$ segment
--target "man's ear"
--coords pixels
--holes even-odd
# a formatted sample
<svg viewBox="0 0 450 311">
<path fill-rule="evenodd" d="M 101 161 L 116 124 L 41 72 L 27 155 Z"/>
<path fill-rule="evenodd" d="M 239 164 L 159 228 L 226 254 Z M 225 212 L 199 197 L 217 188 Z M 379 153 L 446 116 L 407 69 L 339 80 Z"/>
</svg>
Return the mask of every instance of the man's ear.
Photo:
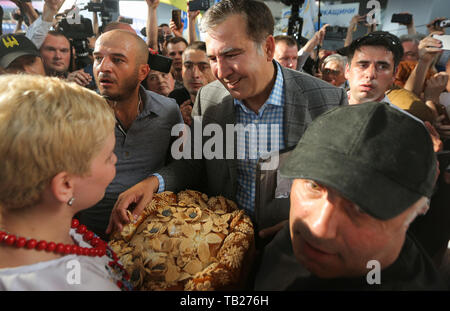
<svg viewBox="0 0 450 311">
<path fill-rule="evenodd" d="M 399 68 L 398 64 L 394 69 L 392 80 L 392 84 L 393 83 L 395 82 L 395 78 L 397 74 L 397 72 Z"/>
<path fill-rule="evenodd" d="M 271 62 L 274 56 L 275 50 L 275 41 L 273 36 L 271 35 L 269 35 L 266 39 L 264 44 L 264 48 L 263 48 L 267 58 L 268 63 L 269 62 Z"/>
<path fill-rule="evenodd" d="M 57 200 L 63 203 L 67 203 L 74 195 L 74 181 L 73 177 L 66 172 L 60 172 L 52 178 L 50 184 L 50 188 L 51 192 L 55 198 Z"/>
<path fill-rule="evenodd" d="M 350 80 L 349 79 L 350 66 L 348 62 L 345 67 L 344 75 L 345 75 L 346 80 Z"/>
<path fill-rule="evenodd" d="M 138 78 L 140 82 L 141 82 L 146 79 L 147 75 L 149 74 L 150 68 L 148 64 L 141 64 L 139 67 L 138 74 Z"/>
</svg>

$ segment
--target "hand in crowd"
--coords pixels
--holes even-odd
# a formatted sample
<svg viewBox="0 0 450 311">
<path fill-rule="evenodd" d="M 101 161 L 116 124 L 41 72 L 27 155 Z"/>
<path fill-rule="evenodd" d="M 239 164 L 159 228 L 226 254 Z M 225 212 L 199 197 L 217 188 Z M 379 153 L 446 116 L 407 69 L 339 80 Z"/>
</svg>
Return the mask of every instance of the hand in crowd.
<svg viewBox="0 0 450 311">
<path fill-rule="evenodd" d="M 432 140 L 434 153 L 435 152 L 438 152 L 443 150 L 443 143 L 438 132 L 437 131 L 428 121 L 425 121 L 424 124 L 428 131 Z"/>
<path fill-rule="evenodd" d="M 187 8 L 187 12 L 188 18 L 190 21 L 194 21 L 199 14 L 200 12 L 199 10 L 195 11 L 189 11 L 189 3 L 188 1 Z"/>
<path fill-rule="evenodd" d="M 425 100 L 430 100 L 434 102 L 435 103 L 439 103 L 439 97 L 442 92 L 446 89 L 446 86 L 448 82 L 449 76 L 446 72 L 439 72 L 434 75 L 429 79 L 427 80 L 424 91 L 424 96 Z"/>
<path fill-rule="evenodd" d="M 445 115 L 440 115 L 436 120 L 434 126 L 439 134 L 441 138 L 446 139 L 450 138 L 450 124 L 446 124 L 445 119 L 446 118 Z"/>
<path fill-rule="evenodd" d="M 441 27 L 439 25 L 440 22 L 447 19 L 448 18 L 442 17 L 438 18 L 436 18 L 432 20 L 428 25 L 427 23 L 427 28 L 430 34 L 437 31 L 441 31 L 445 30 Z"/>
<path fill-rule="evenodd" d="M 90 83 L 92 80 L 92 76 L 88 73 L 84 72 L 83 68 L 79 70 L 75 71 L 68 74 L 67 81 L 72 82 L 74 82 L 80 85 L 85 87 L 90 84 Z"/>
<path fill-rule="evenodd" d="M 325 24 L 317 31 L 311 39 L 307 42 L 303 48 L 303 50 L 309 53 L 313 53 L 312 52 L 316 46 L 321 45 L 324 39 L 326 33 L 326 29 L 329 25 L 330 24 Z"/>
<path fill-rule="evenodd" d="M 409 12 L 401 12 L 397 14 L 408 14 L 412 16 L 411 21 L 412 22 L 408 24 L 406 23 L 397 22 L 401 25 L 408 26 L 412 26 L 410 25 L 414 26 L 414 22 L 413 15 Z"/>
<path fill-rule="evenodd" d="M 160 0 L 146 0 L 146 2 L 149 8 L 155 9 L 159 6 L 160 2 Z"/>
<path fill-rule="evenodd" d="M 128 224 L 131 221 L 128 216 L 127 211 L 135 206 L 131 213 L 136 221 L 145 208 L 151 201 L 153 197 L 153 193 L 156 193 L 159 187 L 159 182 L 156 176 L 152 176 L 135 185 L 119 195 L 112 211 L 106 233 L 110 234 L 114 232 L 121 232 L 124 225 Z"/>
<path fill-rule="evenodd" d="M 316 46 L 318 45 L 322 45 L 324 38 L 325 38 L 326 30 L 327 27 L 331 25 L 328 24 L 325 24 L 315 33 L 312 39 L 313 39 Z"/>
<path fill-rule="evenodd" d="M 351 20 L 348 29 L 348 31 L 352 32 L 356 31 L 357 25 L 359 23 L 363 23 L 367 20 L 366 19 L 367 14 L 361 15 L 356 14 Z"/>
<path fill-rule="evenodd" d="M 411 15 L 411 22 L 408 24 L 404 23 L 400 23 L 398 24 L 406 26 L 408 30 L 408 34 L 417 34 L 416 28 L 415 27 L 413 14 L 412 14 L 409 12 L 402 12 L 398 14 L 407 14 Z"/>
<path fill-rule="evenodd" d="M 42 10 L 42 19 L 43 21 L 52 22 L 55 16 L 64 3 L 64 0 L 44 0 L 44 6 Z"/>
<path fill-rule="evenodd" d="M 23 16 L 27 16 L 28 17 L 28 21 L 27 26 L 36 20 L 39 16 L 35 10 L 33 6 L 31 0 L 30 2 L 26 2 L 19 0 L 9 0 L 12 2 L 19 8 L 19 14 L 22 15 L 22 20 L 18 20 L 19 23 L 24 21 L 23 20 Z"/>
<path fill-rule="evenodd" d="M 180 105 L 180 110 L 185 124 L 189 125 L 190 126 L 192 122 L 192 118 L 191 116 L 192 110 L 191 99 L 187 100 Z"/>
<path fill-rule="evenodd" d="M 52 22 L 54 17 L 58 12 L 64 3 L 65 0 L 44 0 L 44 4 L 42 14 L 42 19 L 43 21 Z"/>
<path fill-rule="evenodd" d="M 18 0 L 9 0 L 12 2 L 20 9 L 24 8 L 23 7 L 23 3 L 24 4 L 22 1 Z"/>
<path fill-rule="evenodd" d="M 13 20 L 17 22 L 22 22 L 23 20 L 23 15 L 22 17 L 20 9 L 18 9 L 14 10 L 14 11 L 10 13 L 11 20 Z M 16 15 L 16 13 L 18 18 L 16 19 L 13 17 Z"/>
<path fill-rule="evenodd" d="M 435 57 L 443 51 L 442 48 L 442 42 L 439 40 L 432 37 L 433 34 L 443 34 L 443 32 L 433 32 L 433 33 L 421 40 L 419 44 L 419 59 L 425 62 L 432 62 Z"/>
<path fill-rule="evenodd" d="M 181 25 L 180 28 L 177 28 L 175 23 L 172 19 L 169 24 L 169 27 L 173 34 L 178 37 L 183 37 L 183 35 L 184 23 L 185 22 L 181 21 Z"/>
</svg>

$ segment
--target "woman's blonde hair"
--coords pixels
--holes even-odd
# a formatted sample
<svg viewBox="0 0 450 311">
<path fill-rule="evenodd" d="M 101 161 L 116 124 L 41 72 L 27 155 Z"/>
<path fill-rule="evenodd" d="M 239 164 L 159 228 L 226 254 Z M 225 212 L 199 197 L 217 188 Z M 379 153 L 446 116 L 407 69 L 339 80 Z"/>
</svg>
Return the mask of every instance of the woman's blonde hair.
<svg viewBox="0 0 450 311">
<path fill-rule="evenodd" d="M 73 83 L 68 83 L 56 78 L 27 75 L 2 75 L 0 81 L 0 205 L 7 208 L 18 208 L 33 205 L 39 202 L 42 193 L 55 175 L 63 171 L 79 176 L 83 176 L 89 173 L 92 159 L 101 150 L 108 136 L 112 133 L 115 123 L 115 118 L 112 110 L 104 99 L 94 92 Z"/>
</svg>

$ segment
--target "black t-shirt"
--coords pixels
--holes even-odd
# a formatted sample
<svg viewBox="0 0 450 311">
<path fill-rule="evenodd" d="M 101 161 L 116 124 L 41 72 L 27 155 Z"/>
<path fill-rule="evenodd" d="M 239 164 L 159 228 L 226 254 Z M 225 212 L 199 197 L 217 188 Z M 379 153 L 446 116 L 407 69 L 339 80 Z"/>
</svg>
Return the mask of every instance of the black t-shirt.
<svg viewBox="0 0 450 311">
<path fill-rule="evenodd" d="M 438 273 L 431 260 L 421 246 L 411 234 L 407 233 L 404 245 L 397 259 L 393 264 L 381 271 L 380 284 L 369 285 L 365 276 L 354 278 L 321 279 L 313 275 L 296 260 L 293 252 L 288 224 L 287 224 L 265 248 L 262 257 L 262 262 L 256 277 L 255 284 L 255 290 L 378 290 L 444 290 L 448 289 Z"/>
</svg>

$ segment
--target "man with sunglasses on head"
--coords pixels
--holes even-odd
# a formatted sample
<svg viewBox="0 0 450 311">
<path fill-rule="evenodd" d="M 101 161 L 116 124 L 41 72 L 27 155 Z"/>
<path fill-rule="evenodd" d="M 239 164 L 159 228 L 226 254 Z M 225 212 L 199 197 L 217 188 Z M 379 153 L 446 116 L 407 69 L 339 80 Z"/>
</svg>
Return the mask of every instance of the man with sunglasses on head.
<svg viewBox="0 0 450 311">
<path fill-rule="evenodd" d="M 408 91 L 402 89 L 400 96 L 392 96 L 394 93 L 398 95 L 398 90 L 392 90 L 396 71 L 404 53 L 402 45 L 398 37 L 388 32 L 380 31 L 376 31 L 353 41 L 350 45 L 338 50 L 339 54 L 347 56 L 348 62 L 345 68 L 345 77 L 349 84 L 348 99 L 350 105 L 360 104 L 373 101 L 378 102 L 385 102 L 407 114 L 420 122 L 425 121 L 429 121 L 427 117 L 429 108 L 421 101 L 406 100 Z"/>
<path fill-rule="evenodd" d="M 403 55 L 403 49 L 399 39 L 395 36 L 387 32 L 377 31 L 353 41 L 350 46 L 343 48 L 337 52 L 348 57 L 348 63 L 345 69 L 345 78 L 348 80 L 350 88 L 348 95 L 350 105 L 373 101 L 385 101 L 389 102 L 384 93 L 391 87 L 394 81 L 395 72 L 400 61 Z"/>
</svg>

